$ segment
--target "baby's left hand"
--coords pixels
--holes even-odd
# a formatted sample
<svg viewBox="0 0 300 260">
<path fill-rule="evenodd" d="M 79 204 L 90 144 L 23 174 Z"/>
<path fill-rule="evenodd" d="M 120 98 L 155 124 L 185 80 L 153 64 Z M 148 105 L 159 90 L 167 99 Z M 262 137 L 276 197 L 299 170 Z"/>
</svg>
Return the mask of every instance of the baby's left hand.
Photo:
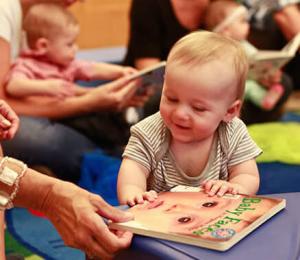
<svg viewBox="0 0 300 260">
<path fill-rule="evenodd" d="M 226 181 L 220 180 L 207 180 L 202 183 L 202 187 L 206 193 L 210 196 L 212 196 L 216 195 L 221 197 L 222 196 L 226 193 L 230 193 L 235 195 L 239 193 L 243 190 L 243 188 L 240 184 L 232 183 Z"/>
</svg>

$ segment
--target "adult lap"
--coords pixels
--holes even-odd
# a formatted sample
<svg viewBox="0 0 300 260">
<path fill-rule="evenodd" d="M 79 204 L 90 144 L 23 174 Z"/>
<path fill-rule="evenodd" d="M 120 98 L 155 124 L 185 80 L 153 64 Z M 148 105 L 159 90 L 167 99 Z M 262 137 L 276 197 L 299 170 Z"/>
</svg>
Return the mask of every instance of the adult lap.
<svg viewBox="0 0 300 260">
<path fill-rule="evenodd" d="M 87 138 L 76 131 L 68 127 L 58 123 L 53 122 L 45 118 L 37 118 L 24 116 L 20 116 L 20 128 L 13 140 L 2 142 L 5 155 L 13 157 L 21 160 L 32 166 L 36 165 L 40 165 L 48 167 L 51 170 L 60 178 L 72 181 L 78 181 L 80 174 L 80 167 L 82 156 L 85 152 L 90 151 L 96 148 L 96 145 Z"/>
</svg>

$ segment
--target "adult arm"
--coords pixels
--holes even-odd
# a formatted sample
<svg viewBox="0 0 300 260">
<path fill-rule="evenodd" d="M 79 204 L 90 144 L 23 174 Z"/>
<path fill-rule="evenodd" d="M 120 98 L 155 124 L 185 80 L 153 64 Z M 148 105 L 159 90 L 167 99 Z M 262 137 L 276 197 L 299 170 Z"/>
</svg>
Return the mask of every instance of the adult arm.
<svg viewBox="0 0 300 260">
<path fill-rule="evenodd" d="M 296 34 L 300 32 L 300 12 L 298 4 L 288 4 L 278 11 L 274 13 L 274 19 L 277 24 L 281 30 L 286 39 L 289 40 L 293 38 Z"/>
<path fill-rule="evenodd" d="M 130 220 L 132 216 L 116 209 L 109 205 L 99 196 L 88 192 L 71 183 L 62 181 L 39 173 L 28 168 L 25 174 L 21 179 L 18 192 L 16 197 L 13 202 L 17 206 L 34 209 L 39 211 L 45 214 L 53 224 L 61 236 L 66 245 L 80 249 L 91 255 L 97 256 L 105 259 L 110 258 L 119 250 L 127 247 L 130 243 L 132 235 L 128 232 L 122 233 L 114 233 L 110 231 L 103 221 L 101 216 L 117 222 Z M 0 190 L 4 191 L 10 194 L 12 189 L 0 182 Z"/>
</svg>

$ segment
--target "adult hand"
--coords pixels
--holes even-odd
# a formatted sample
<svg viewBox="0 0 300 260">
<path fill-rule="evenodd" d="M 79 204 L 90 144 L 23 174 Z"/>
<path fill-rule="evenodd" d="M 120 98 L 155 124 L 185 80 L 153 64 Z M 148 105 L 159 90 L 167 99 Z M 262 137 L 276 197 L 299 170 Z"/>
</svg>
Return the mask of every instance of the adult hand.
<svg viewBox="0 0 300 260">
<path fill-rule="evenodd" d="M 0 140 L 8 140 L 13 138 L 19 126 L 19 119 L 15 112 L 12 109 L 4 100 L 0 100 Z"/>
<path fill-rule="evenodd" d="M 42 207 L 42 211 L 50 220 L 54 225 L 60 234 L 66 245 L 84 250 L 90 256 L 98 257 L 102 259 L 111 259 L 116 252 L 129 246 L 132 236 L 130 232 L 116 232 L 110 231 L 100 216 L 111 220 L 117 222 L 127 221 L 133 218 L 131 214 L 123 212 L 107 204 L 100 196 L 92 194 L 84 190 L 73 184 L 66 182 L 57 182 L 50 191 L 49 191 Z"/>
<path fill-rule="evenodd" d="M 121 110 L 127 107 L 132 106 L 141 106 L 147 101 L 149 97 L 152 93 L 151 91 L 146 92 L 145 95 L 137 96 L 136 93 L 138 86 L 138 80 L 134 80 L 130 79 L 130 76 L 126 76 L 114 81 L 98 87 L 94 89 L 88 93 L 90 100 L 90 104 L 94 111 L 108 109 L 117 110 Z"/>
</svg>

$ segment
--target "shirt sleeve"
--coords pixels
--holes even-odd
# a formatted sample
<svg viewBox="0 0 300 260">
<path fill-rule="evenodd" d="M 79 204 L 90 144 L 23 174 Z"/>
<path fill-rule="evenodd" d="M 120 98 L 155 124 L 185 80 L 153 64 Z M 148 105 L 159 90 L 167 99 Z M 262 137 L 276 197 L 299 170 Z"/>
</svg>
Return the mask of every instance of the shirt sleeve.
<svg viewBox="0 0 300 260">
<path fill-rule="evenodd" d="M 230 167 L 255 158 L 263 152 L 257 145 L 254 141 L 249 134 L 246 126 L 241 120 L 236 118 L 229 124 L 228 135 L 229 140 L 228 161 L 228 167 Z"/>
<path fill-rule="evenodd" d="M 18 78 L 35 79 L 34 74 L 31 68 L 30 64 L 26 63 L 27 62 L 20 58 L 18 58 L 11 66 L 11 67 L 4 80 L 4 85 L 7 85 L 10 80 L 14 78 Z"/>
<path fill-rule="evenodd" d="M 74 68 L 69 70 L 75 71 L 74 72 L 74 79 L 77 80 L 83 80 L 87 81 L 91 80 L 91 76 L 92 74 L 91 72 L 95 63 L 96 62 L 92 62 L 83 60 L 74 60 L 71 65 Z"/>
<path fill-rule="evenodd" d="M 128 143 L 123 154 L 123 158 L 127 158 L 133 160 L 142 165 L 150 172 L 152 168 L 151 166 L 153 161 L 152 159 L 154 156 L 150 149 L 148 149 L 149 145 L 147 145 L 146 139 L 144 135 L 138 125 L 134 125 L 136 126 L 131 127 L 131 135 Z"/>
<path fill-rule="evenodd" d="M 0 37 L 4 39 L 9 42 L 11 41 L 12 37 L 12 30 L 9 17 L 9 12 L 6 7 L 5 4 L 6 1 L 0 1 Z"/>
</svg>

